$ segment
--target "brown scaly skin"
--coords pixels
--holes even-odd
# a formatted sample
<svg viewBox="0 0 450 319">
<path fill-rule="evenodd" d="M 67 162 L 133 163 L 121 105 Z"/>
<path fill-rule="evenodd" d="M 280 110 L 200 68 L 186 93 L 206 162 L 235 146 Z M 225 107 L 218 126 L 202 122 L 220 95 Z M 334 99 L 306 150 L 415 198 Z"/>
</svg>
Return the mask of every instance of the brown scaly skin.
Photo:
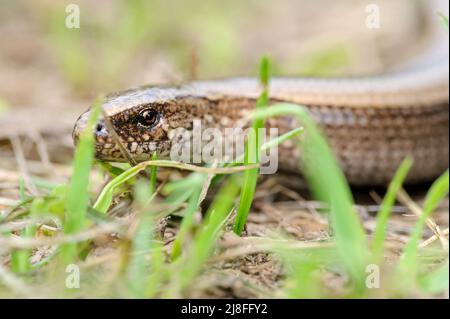
<svg viewBox="0 0 450 319">
<path fill-rule="evenodd" d="M 399 164 L 408 154 L 416 160 L 407 182 L 422 182 L 435 178 L 448 167 L 449 144 L 448 135 L 449 122 L 448 105 L 448 92 L 442 89 L 441 96 L 435 95 L 437 101 L 428 105 L 408 105 L 367 107 L 331 105 L 307 105 L 313 116 L 321 126 L 331 146 L 341 163 L 349 182 L 355 185 L 378 185 L 387 183 L 392 177 Z M 194 119 L 202 120 L 202 128 L 244 126 L 240 121 L 255 105 L 255 98 L 224 95 L 213 93 L 204 93 L 194 85 L 194 89 L 166 89 L 152 88 L 129 91 L 109 98 L 103 106 L 121 142 L 138 162 L 150 159 L 155 151 L 159 158 L 168 158 L 171 146 L 171 131 L 181 127 L 190 130 Z M 125 161 L 124 157 L 101 120 L 96 135 L 96 156 L 101 159 L 112 161 Z M 298 153 L 291 142 L 279 148 L 279 164 L 282 169 L 295 170 L 298 166 Z M 136 119 L 143 109 L 152 109 L 158 113 L 158 122 L 150 129 L 140 126 Z M 278 127 L 281 134 L 299 125 L 293 119 L 282 118 L 277 120 L 270 120 L 268 125 Z M 74 130 L 74 139 L 83 128 L 89 115 L 88 111 L 80 117 Z M 290 100 L 275 97 L 272 102 Z M 271 96 L 277 96 L 276 91 Z"/>
<path fill-rule="evenodd" d="M 368 78 L 331 79 L 312 79 L 282 78 L 272 79 L 269 90 L 272 103 L 282 101 L 305 105 L 324 132 L 350 183 L 354 185 L 386 185 L 391 179 L 402 160 L 409 155 L 414 159 L 414 164 L 407 178 L 407 183 L 418 183 L 433 180 L 449 167 L 449 104 L 448 43 L 444 40 L 447 35 L 443 37 L 437 36 L 421 60 L 405 70 Z M 148 87 L 118 93 L 107 98 L 103 108 L 122 144 L 137 162 L 150 159 L 154 152 L 161 158 L 168 158 L 171 147 L 171 134 L 178 128 L 192 129 L 194 119 L 201 120 L 203 128 L 216 127 L 244 127 L 242 120 L 253 108 L 261 90 L 256 80 L 247 78 L 232 78 L 222 80 L 194 82 L 178 87 Z M 102 120 L 99 121 L 96 132 L 96 156 L 100 159 L 111 161 L 126 161 Z M 279 147 L 279 169 L 294 171 L 298 170 L 299 154 L 291 140 Z M 279 128 L 280 134 L 300 125 L 293 118 L 284 118 L 268 120 L 268 126 Z M 144 127 L 139 124 L 140 115 L 146 109 L 157 115 L 155 124 L 150 127 Z M 80 116 L 75 126 L 73 134 L 75 141 L 86 125 L 89 111 Z M 307 138 L 307 133 L 301 138 Z"/>
</svg>

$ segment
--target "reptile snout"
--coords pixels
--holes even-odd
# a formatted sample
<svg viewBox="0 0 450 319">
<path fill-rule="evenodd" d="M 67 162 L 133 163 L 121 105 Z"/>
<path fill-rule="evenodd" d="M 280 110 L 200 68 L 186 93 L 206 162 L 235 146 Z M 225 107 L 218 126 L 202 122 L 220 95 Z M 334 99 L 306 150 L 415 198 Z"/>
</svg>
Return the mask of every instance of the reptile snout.
<svg viewBox="0 0 450 319">
<path fill-rule="evenodd" d="M 89 117 L 89 112 L 86 112 L 80 115 L 75 123 L 72 133 L 72 137 L 75 145 L 77 145 L 78 142 L 81 134 L 86 128 L 87 124 L 87 120 Z"/>
<path fill-rule="evenodd" d="M 72 134 L 72 137 L 74 141 L 75 145 L 77 144 L 81 135 L 86 129 L 89 117 L 90 117 L 90 113 L 89 111 L 84 113 L 79 117 L 74 126 Z M 98 140 L 100 138 L 107 138 L 109 135 L 105 123 L 103 119 L 98 120 L 98 121 L 93 128 L 94 137 Z"/>
</svg>

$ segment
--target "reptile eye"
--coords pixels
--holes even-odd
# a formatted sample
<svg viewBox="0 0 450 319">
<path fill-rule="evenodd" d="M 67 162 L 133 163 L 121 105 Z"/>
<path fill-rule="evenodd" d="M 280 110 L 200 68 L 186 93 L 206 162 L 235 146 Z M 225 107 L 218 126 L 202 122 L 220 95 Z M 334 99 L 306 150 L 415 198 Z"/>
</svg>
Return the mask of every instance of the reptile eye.
<svg viewBox="0 0 450 319">
<path fill-rule="evenodd" d="M 138 123 L 142 126 L 146 128 L 151 128 L 157 124 L 159 120 L 159 113 L 155 110 L 150 108 L 142 110 L 139 114 L 138 119 Z"/>
</svg>

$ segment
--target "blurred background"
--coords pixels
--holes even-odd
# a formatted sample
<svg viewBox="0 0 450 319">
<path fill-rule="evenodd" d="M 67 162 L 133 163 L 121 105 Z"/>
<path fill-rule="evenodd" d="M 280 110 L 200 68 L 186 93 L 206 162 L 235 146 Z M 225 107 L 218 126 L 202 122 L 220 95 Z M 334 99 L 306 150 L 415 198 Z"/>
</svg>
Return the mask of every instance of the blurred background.
<svg viewBox="0 0 450 319">
<path fill-rule="evenodd" d="M 205 0 L 0 0 L 0 219 L 30 193 L 38 201 L 51 190 L 55 197 L 45 198 L 53 214 L 64 214 L 64 195 L 53 191 L 65 191 L 72 173 L 73 147 L 71 132 L 76 119 L 100 95 L 147 84 L 174 84 L 196 79 L 208 79 L 232 76 L 256 76 L 261 55 L 270 55 L 274 76 L 300 76 L 329 77 L 379 74 L 408 62 L 427 46 L 430 25 L 425 22 L 423 9 L 428 0 Z M 263 237 L 276 229 L 302 241 L 327 242 L 330 238 L 328 223 L 318 212 L 322 203 L 309 201 L 296 192 L 301 182 L 299 176 L 275 174 L 259 184 L 252 207 L 260 214 L 250 214 L 247 225 L 250 236 Z M 208 270 L 213 270 L 190 293 L 192 297 L 253 297 L 276 291 L 285 275 L 279 263 L 259 254 L 251 254 L 215 264 L 208 262 Z M 109 268 L 123 262 L 126 251 L 110 248 L 117 242 L 115 237 L 101 236 L 94 257 L 113 257 L 99 262 L 101 277 L 86 278 L 94 288 L 87 295 L 110 296 L 109 281 L 116 283 L 116 273 Z M 404 206 L 396 206 L 389 226 L 390 262 L 399 256 L 401 247 L 407 242 L 417 220 L 414 214 Z M 365 230 L 372 232 L 376 225 L 375 214 L 384 192 L 370 189 L 358 194 L 358 210 Z M 173 243 L 178 227 L 178 214 L 169 225 L 163 217 L 156 226 L 168 248 Z M 344 278 L 324 271 L 324 281 L 336 295 L 349 297 Z M 89 191 L 94 199 L 105 186 L 105 169 L 97 166 L 92 170 Z M 117 197 L 110 215 L 120 221 L 124 211 L 130 212 L 130 194 L 127 189 Z M 69 4 L 76 4 L 80 11 L 80 28 L 66 28 L 67 9 Z M 436 223 L 448 232 L 448 197 L 433 216 Z M 380 28 L 368 28 L 366 22 L 371 4 L 376 4 L 380 14 Z M 34 269 L 29 274 L 44 284 L 34 291 L 44 295 L 51 289 L 55 274 L 50 267 L 49 281 L 42 281 Z M 184 177 L 178 170 L 166 172 L 161 169 L 157 178 L 177 181 Z M 40 262 L 53 253 L 47 247 L 34 251 L 33 262 Z M 449 37 L 436 13 L 431 20 L 434 27 L 442 29 L 443 41 Z M 315 283 L 310 275 L 313 268 L 308 260 L 305 264 L 308 279 L 305 291 Z M 231 237 L 221 240 L 221 244 L 233 243 L 239 248 L 247 246 Z M 410 194 L 422 202 L 425 190 L 411 190 Z M 9 254 L 1 253 L 0 267 L 8 262 Z M 246 278 L 252 278 L 258 285 L 253 288 L 247 284 Z M 57 233 L 46 227 L 41 236 Z M 127 296 L 119 282 L 118 296 Z M 433 258 L 423 257 L 431 263 L 442 255 L 436 254 Z M 332 265 L 333 272 L 339 273 L 340 265 Z M 427 238 L 434 234 L 428 228 L 424 234 Z M 336 261 L 333 253 L 324 259 Z M 168 263 L 167 270 L 179 271 Z M 413 291 L 406 296 L 422 296 Z M 311 296 L 320 292 L 316 289 L 311 289 Z M 399 273 L 400 282 L 404 280 L 403 273 Z"/>
<path fill-rule="evenodd" d="M 380 28 L 366 28 L 367 7 L 372 2 L 361 0 L 334 1 L 330 0 L 224 1 L 176 0 L 102 0 L 98 1 L 0 0 L 0 140 L 4 147 L 11 136 L 33 135 L 36 139 L 45 140 L 50 160 L 57 162 L 70 160 L 72 145 L 70 133 L 77 116 L 86 109 L 97 95 L 147 84 L 176 83 L 190 80 L 243 75 L 256 75 L 259 58 L 265 53 L 272 57 L 274 75 L 295 76 L 347 76 L 380 73 L 407 60 L 421 50 L 426 42 L 426 31 L 422 14 L 424 1 L 406 0 L 380 0 L 376 2 L 380 9 Z M 68 29 L 65 24 L 67 4 L 77 4 L 80 11 L 80 28 Z M 0 157 L 12 157 L 12 148 L 0 148 Z M 34 157 L 31 146 L 29 156 Z"/>
</svg>

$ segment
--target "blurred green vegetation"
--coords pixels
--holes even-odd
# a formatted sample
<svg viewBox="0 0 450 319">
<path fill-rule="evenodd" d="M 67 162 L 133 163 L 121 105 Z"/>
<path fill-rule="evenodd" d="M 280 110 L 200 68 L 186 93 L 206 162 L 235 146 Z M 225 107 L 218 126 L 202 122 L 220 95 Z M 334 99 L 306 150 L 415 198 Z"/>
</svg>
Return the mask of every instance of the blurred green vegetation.
<svg viewBox="0 0 450 319">
<path fill-rule="evenodd" d="M 115 271 L 106 272 L 86 267 L 86 257 L 92 250 L 91 236 L 68 240 L 42 261 L 34 264 L 30 258 L 31 251 L 28 246 L 11 249 L 11 275 L 19 282 L 30 283 L 35 291 L 33 296 L 59 296 L 64 289 L 64 266 L 70 264 L 84 265 L 82 289 L 75 292 L 66 290 L 65 297 L 134 297 L 139 298 L 192 296 L 196 291 L 196 283 L 210 264 L 222 235 L 233 218 L 244 223 L 250 206 L 246 206 L 241 216 L 231 214 L 239 209 L 239 201 L 253 202 L 254 183 L 249 183 L 245 175 L 255 169 L 251 165 L 246 172 L 229 170 L 227 176 L 215 168 L 197 168 L 183 179 L 167 182 L 159 191 L 163 196 L 156 200 L 154 190 L 149 184 L 155 182 L 138 178 L 137 174 L 148 166 L 160 166 L 193 169 L 193 166 L 169 161 L 154 160 L 141 163 L 118 174 L 111 166 L 110 179 L 98 195 L 91 193 L 87 174 L 91 168 L 93 149 L 91 134 L 83 134 L 75 155 L 72 180 L 69 184 L 43 188 L 36 182 L 36 187 L 48 195 L 38 196 L 23 196 L 20 203 L 6 212 L 0 226 L 22 221 L 27 225 L 15 235 L 21 238 L 16 244 L 24 243 L 35 238 L 62 238 L 54 232 L 41 233 L 40 225 L 63 225 L 65 235 L 77 235 L 110 225 L 115 220 L 104 213 L 111 213 L 113 200 L 132 190 L 134 200 L 129 208 L 133 211 L 133 223 L 122 229 L 117 223 L 113 230 L 119 233 L 119 254 L 107 262 L 117 266 Z M 381 229 L 371 245 L 356 211 L 349 187 L 325 140 L 304 107 L 291 104 L 278 104 L 268 108 L 260 107 L 254 113 L 254 119 L 260 120 L 289 114 L 297 117 L 305 127 L 308 138 L 298 140 L 298 147 L 310 155 L 299 164 L 308 171 L 305 175 L 314 196 L 325 204 L 321 213 L 329 217 L 334 237 L 324 242 L 297 241 L 284 234 L 276 234 L 260 237 L 259 248 L 279 259 L 284 267 L 284 277 L 279 279 L 279 289 L 259 292 L 264 297 L 309 298 L 329 298 L 336 296 L 347 298 L 429 296 L 440 294 L 448 289 L 449 278 L 447 250 L 434 246 L 418 248 L 418 243 L 425 226 L 425 220 L 448 195 L 449 187 L 448 171 L 435 181 L 428 192 L 421 215 L 399 262 L 387 262 L 379 256 L 386 242 L 386 218 L 390 215 L 393 201 L 411 165 L 410 158 L 404 161 L 388 190 L 376 228 Z M 182 218 L 171 253 L 166 250 L 156 228 L 157 222 L 168 215 L 176 215 Z M 367 285 L 368 266 L 378 267 L 383 277 L 378 290 Z M 194 220 L 193 215 L 202 211 L 202 195 L 213 187 L 218 189 L 201 220 Z M 322 276 L 325 272 L 345 279 L 340 291 L 331 290 Z M 210 179 L 217 175 L 223 177 L 222 183 L 213 185 Z M 24 296 L 23 291 L 15 291 L 14 296 Z M 39 288 L 41 283 L 47 285 L 45 291 Z M 0 282 L 0 296 L 5 294 Z M 0 238 L 11 238 L 6 232 Z M 6 296 L 11 297 L 13 292 L 6 292 Z"/>
<path fill-rule="evenodd" d="M 1 117 L 2 113 L 6 112 L 10 107 L 9 103 L 4 99 L 0 97 L 0 115 Z"/>
<path fill-rule="evenodd" d="M 216 78 L 221 76 L 257 75 L 257 57 L 259 53 L 255 52 L 255 61 L 248 63 L 248 56 L 244 56 L 243 50 L 249 51 L 240 31 L 263 5 L 255 0 L 248 1 L 192 0 L 188 1 L 176 0 L 163 1 L 153 0 L 120 0 L 105 2 L 76 1 L 80 9 L 80 29 L 70 29 L 65 26 L 66 12 L 66 5 L 74 1 L 42 1 L 31 2 L 24 0 L 16 8 L 17 15 L 25 7 L 29 15 L 33 17 L 46 39 L 63 75 L 75 92 L 81 93 L 122 89 L 129 86 L 129 79 L 133 77 L 133 73 L 152 66 L 152 59 L 164 58 L 180 72 L 183 80 L 195 78 Z M 284 61 L 275 61 L 273 68 L 274 75 L 333 75 L 336 71 L 349 64 L 348 48 L 343 43 L 297 58 L 294 53 Z M 264 49 L 269 54 L 276 49 L 277 41 L 272 46 Z"/>
<path fill-rule="evenodd" d="M 22 182 L 20 203 L 1 216 L 0 226 L 25 221 L 26 226 L 14 232 L 2 232 L 0 239 L 17 238 L 25 246 L 10 248 L 11 264 L 9 275 L 20 283 L 31 286 L 35 296 L 60 296 L 60 289 L 64 290 L 64 270 L 60 267 L 72 263 L 84 265 L 82 289 L 76 292 L 82 297 L 172 297 L 189 296 L 195 291 L 196 283 L 203 271 L 209 267 L 221 236 L 237 210 L 235 232 L 240 235 L 252 204 L 257 177 L 257 168 L 225 175 L 212 170 L 192 172 L 183 179 L 167 182 L 160 191 L 156 184 L 156 167 L 151 170 L 151 181 L 142 181 L 137 174 L 148 166 L 168 166 L 168 161 L 153 160 L 124 170 L 108 165 L 102 165 L 108 178 L 100 191 L 93 194 L 89 184 L 94 149 L 92 135 L 88 132 L 83 135 L 75 153 L 72 180 L 69 184 L 57 185 L 34 181 L 42 196 L 27 196 Z M 388 190 L 377 221 L 375 239 L 371 243 L 355 210 L 351 191 L 324 138 L 303 106 L 288 104 L 279 104 L 265 109 L 267 91 L 260 100 L 261 106 L 254 114 L 254 127 L 260 127 L 266 118 L 289 115 L 296 117 L 305 127 L 308 137 L 299 141 L 298 147 L 310 155 L 302 165 L 307 171 L 306 177 L 315 198 L 326 204 L 321 212 L 329 218 L 334 237 L 316 248 L 297 246 L 299 242 L 284 235 L 261 238 L 262 250 L 280 259 L 285 269 L 279 290 L 265 291 L 264 297 L 325 298 L 333 297 L 336 291 L 329 289 L 321 276 L 325 272 L 345 279 L 339 297 L 408 297 L 419 293 L 423 296 L 432 296 L 449 289 L 448 250 L 438 247 L 417 248 L 427 219 L 449 193 L 448 171 L 435 181 L 426 198 L 422 213 L 398 263 L 386 263 L 382 257 L 385 249 L 387 220 L 398 192 L 411 165 L 409 158 L 401 165 Z M 168 1 L 120 0 L 113 6 L 91 5 L 96 9 L 82 11 L 81 29 L 68 29 L 64 27 L 65 2 L 24 2 L 41 25 L 65 77 L 75 90 L 86 93 L 94 88 L 107 90 L 125 86 L 126 74 L 134 61 L 157 50 L 163 52 L 175 62 L 187 77 L 197 72 L 200 77 L 234 74 L 245 64 L 240 58 L 236 9 L 246 11 L 246 5 L 219 1 Z M 114 199 L 132 193 L 135 224 L 127 229 L 115 229 L 119 234 L 119 256 L 107 263 L 120 263 L 116 272 L 95 271 L 86 266 L 86 256 L 90 251 L 92 237 L 77 239 L 70 237 L 117 222 L 106 213 L 111 212 Z M 307 66 L 289 61 L 300 74 L 321 75 L 348 62 L 347 48 L 338 46 L 325 51 L 308 60 Z M 172 251 L 168 253 L 164 249 L 163 242 L 155 230 L 157 222 L 172 214 L 182 218 Z M 31 247 L 24 244 L 35 238 L 67 239 L 38 264 L 30 261 Z M 366 285 L 367 266 L 373 263 L 384 270 L 381 291 L 371 289 Z M 28 296 L 18 285 L 3 287 L 1 282 L 0 295 Z M 211 188 L 216 186 L 217 192 L 206 209 L 202 209 L 202 194 Z M 260 71 L 261 82 L 268 83 L 268 60 L 263 60 Z M 210 183 L 217 174 L 222 178 L 221 183 Z M 199 221 L 193 217 L 202 210 L 206 212 Z M 39 227 L 44 224 L 52 226 L 54 230 L 43 230 Z M 274 72 L 283 72 L 283 65 L 277 64 Z M 257 148 L 245 151 L 258 153 L 262 147 L 258 143 Z M 172 167 L 189 168 L 173 162 Z M 156 191 L 164 195 L 156 201 Z M 198 63 L 196 71 L 191 71 L 194 63 Z M 62 228 L 63 234 L 56 232 Z"/>
<path fill-rule="evenodd" d="M 65 21 L 67 15 L 65 11 L 66 1 L 50 2 L 41 5 L 33 4 L 31 8 L 46 36 L 65 77 L 75 89 L 87 90 L 93 88 L 111 89 L 126 85 L 123 81 L 130 66 L 138 60 L 143 63 L 142 56 L 151 56 L 156 52 L 162 53 L 187 75 L 190 75 L 193 62 L 198 73 L 204 75 L 223 74 L 230 70 L 235 70 L 238 63 L 237 29 L 234 20 L 234 14 L 245 7 L 236 2 L 230 7 L 221 1 L 185 1 L 177 0 L 165 1 L 119 0 L 103 5 L 98 5 L 79 0 L 81 21 L 79 30 L 66 28 Z"/>
</svg>

